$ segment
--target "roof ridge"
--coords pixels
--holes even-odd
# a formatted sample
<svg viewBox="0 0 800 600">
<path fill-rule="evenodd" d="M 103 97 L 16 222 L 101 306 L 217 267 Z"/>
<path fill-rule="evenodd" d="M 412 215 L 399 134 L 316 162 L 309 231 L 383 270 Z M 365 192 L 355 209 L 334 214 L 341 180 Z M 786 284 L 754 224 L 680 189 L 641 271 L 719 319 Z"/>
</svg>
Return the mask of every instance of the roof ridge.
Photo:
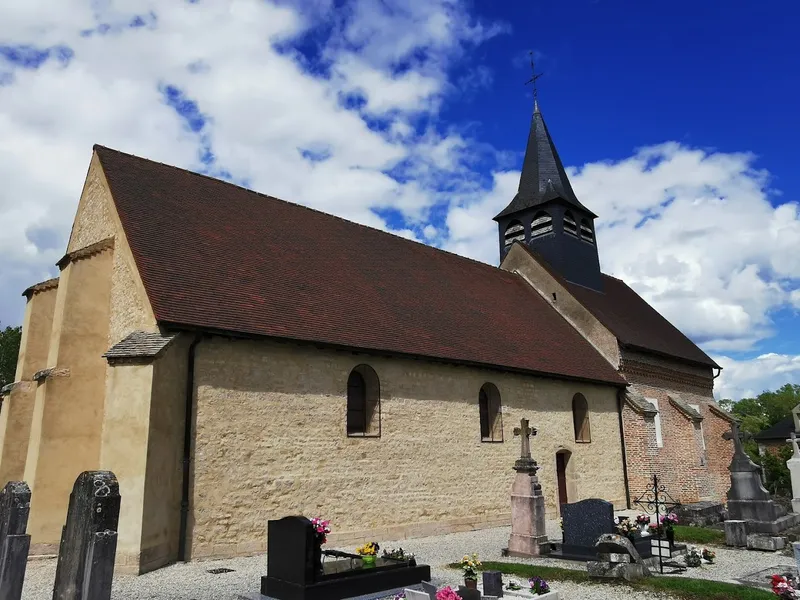
<svg viewBox="0 0 800 600">
<path fill-rule="evenodd" d="M 123 155 L 139 160 L 159 165 L 171 169 L 216 182 L 221 184 L 240 189 L 244 191 L 267 199 L 285 203 L 331 218 L 372 231 L 390 236 L 394 238 L 421 246 L 431 251 L 444 253 L 465 261 L 477 264 L 485 268 L 489 268 L 507 274 L 508 272 L 496 266 L 418 241 L 407 238 L 388 231 L 383 230 L 347 219 L 343 217 L 295 202 L 286 200 L 208 175 L 200 173 L 184 168 L 146 158 L 98 144 L 93 144 L 93 151 L 98 149 Z"/>
</svg>

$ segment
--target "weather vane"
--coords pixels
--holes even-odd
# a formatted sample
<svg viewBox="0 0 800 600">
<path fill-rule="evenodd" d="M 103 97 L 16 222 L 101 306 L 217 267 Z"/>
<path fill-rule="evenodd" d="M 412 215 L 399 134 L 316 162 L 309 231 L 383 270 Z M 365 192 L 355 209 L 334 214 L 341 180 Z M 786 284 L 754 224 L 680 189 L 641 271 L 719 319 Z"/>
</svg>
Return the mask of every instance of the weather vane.
<svg viewBox="0 0 800 600">
<path fill-rule="evenodd" d="M 537 80 L 544 74 L 542 73 L 537 74 L 535 70 L 535 65 L 533 57 L 533 52 L 529 51 L 532 76 L 530 80 L 527 81 L 525 85 L 532 84 L 533 86 L 533 93 L 534 101 L 538 103 L 538 95 Z"/>
</svg>

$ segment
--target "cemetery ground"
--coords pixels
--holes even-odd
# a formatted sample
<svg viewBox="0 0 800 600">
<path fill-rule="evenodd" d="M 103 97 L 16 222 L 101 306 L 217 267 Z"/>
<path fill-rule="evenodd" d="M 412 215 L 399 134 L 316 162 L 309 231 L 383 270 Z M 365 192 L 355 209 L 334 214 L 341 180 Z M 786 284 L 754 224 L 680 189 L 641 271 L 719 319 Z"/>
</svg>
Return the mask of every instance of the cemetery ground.
<svg viewBox="0 0 800 600">
<path fill-rule="evenodd" d="M 776 597 L 768 590 L 739 585 L 736 580 L 756 571 L 793 563 L 793 558 L 777 552 L 760 552 L 725 548 L 718 538 L 697 545 L 713 545 L 717 556 L 714 564 L 690 569 L 680 574 L 650 577 L 633 584 L 616 581 L 612 583 L 588 579 L 585 564 L 549 558 L 525 559 L 501 557 L 501 549 L 508 544 L 510 526 L 437 536 L 396 541 L 379 541 L 382 549 L 400 547 L 415 554 L 418 562 L 430 565 L 434 584 L 438 586 L 464 584 L 461 572 L 453 566 L 466 554 L 477 553 L 484 567 L 510 574 L 524 585 L 530 575 L 538 575 L 551 582 L 551 588 L 561 592 L 562 600 L 672 600 L 703 598 L 718 600 L 767 600 Z M 115 574 L 112 595 L 113 600 L 258 600 L 261 576 L 267 573 L 266 555 L 252 557 L 176 564 L 141 576 Z M 55 559 L 38 559 L 29 561 L 23 596 L 27 600 L 50 600 L 56 564 Z M 560 540 L 561 532 L 557 521 L 547 521 L 547 529 L 550 540 Z M 715 537 L 715 529 L 685 528 L 691 535 Z M 355 548 L 338 548 L 352 552 Z M 681 541 L 681 529 L 676 540 Z M 225 572 L 210 573 L 221 569 Z"/>
</svg>

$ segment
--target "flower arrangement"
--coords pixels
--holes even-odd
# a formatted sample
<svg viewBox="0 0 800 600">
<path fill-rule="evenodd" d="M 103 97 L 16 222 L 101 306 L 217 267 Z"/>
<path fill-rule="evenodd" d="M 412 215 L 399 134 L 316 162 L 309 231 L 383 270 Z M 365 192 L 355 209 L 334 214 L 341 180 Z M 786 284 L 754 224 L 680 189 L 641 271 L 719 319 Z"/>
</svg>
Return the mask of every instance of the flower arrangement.
<svg viewBox="0 0 800 600">
<path fill-rule="evenodd" d="M 436 592 L 436 600 L 461 600 L 461 598 L 449 585 L 440 590 Z"/>
<path fill-rule="evenodd" d="M 410 560 L 414 558 L 414 554 L 409 552 L 404 551 L 402 548 L 388 550 L 384 549 L 383 552 L 383 558 L 393 559 L 398 560 Z"/>
<path fill-rule="evenodd" d="M 702 556 L 703 559 L 710 563 L 714 563 L 713 562 L 716 557 L 716 555 L 714 551 L 704 547 L 701 552 Z"/>
<path fill-rule="evenodd" d="M 622 535 L 629 536 L 633 535 L 639 528 L 627 518 L 626 518 L 617 524 L 616 528 L 618 532 Z"/>
<path fill-rule="evenodd" d="M 376 556 L 378 551 L 380 548 L 377 542 L 369 542 L 361 546 L 356 549 L 356 553 L 362 556 Z"/>
<path fill-rule="evenodd" d="M 310 520 L 314 529 L 316 537 L 319 539 L 321 545 L 327 543 L 327 534 L 331 532 L 329 521 L 315 517 Z"/>
<path fill-rule="evenodd" d="M 793 586 L 795 582 L 783 575 L 778 575 L 776 574 L 771 576 L 771 585 L 773 593 L 783 600 L 796 600 L 798 596 L 797 592 Z"/>
<path fill-rule="evenodd" d="M 672 512 L 668 514 L 661 517 L 661 524 L 668 528 L 672 527 L 678 524 L 679 520 L 676 514 Z"/>
<path fill-rule="evenodd" d="M 480 561 L 478 559 L 478 555 L 475 553 L 470 556 L 465 555 L 462 559 L 460 563 L 465 580 L 470 580 L 477 581 L 478 577 L 478 569 L 482 566 Z"/>
<path fill-rule="evenodd" d="M 687 553 L 684 558 L 687 566 L 690 567 L 698 567 L 702 565 L 701 556 L 696 547 L 693 546 L 688 549 Z"/>
<path fill-rule="evenodd" d="M 643 513 L 639 513 L 635 518 L 636 523 L 640 525 L 646 525 L 651 523 L 651 517 L 648 515 Z"/>
<path fill-rule="evenodd" d="M 652 535 L 660 537 L 664 532 L 664 527 L 661 525 L 653 523 L 651 523 L 649 527 L 650 527 L 650 532 Z"/>
<path fill-rule="evenodd" d="M 406 596 L 404 591 L 402 591 L 394 596 L 393 599 L 394 600 L 405 600 Z"/>
<path fill-rule="evenodd" d="M 546 580 L 539 577 L 533 577 L 529 579 L 530 592 L 534 595 L 542 595 L 546 594 L 550 592 L 550 588 Z"/>
<path fill-rule="evenodd" d="M 512 591 L 517 591 L 522 589 L 522 585 L 516 580 L 512 579 L 507 583 L 505 589 Z"/>
</svg>

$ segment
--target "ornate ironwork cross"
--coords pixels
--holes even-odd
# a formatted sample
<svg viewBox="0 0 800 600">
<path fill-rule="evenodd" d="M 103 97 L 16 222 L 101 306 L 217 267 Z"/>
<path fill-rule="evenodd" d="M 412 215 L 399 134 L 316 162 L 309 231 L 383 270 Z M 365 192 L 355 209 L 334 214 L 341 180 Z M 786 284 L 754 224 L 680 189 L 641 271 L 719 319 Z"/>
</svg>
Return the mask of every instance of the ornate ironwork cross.
<svg viewBox="0 0 800 600">
<path fill-rule="evenodd" d="M 657 530 L 659 561 L 660 572 L 664 574 L 663 550 L 660 543 L 662 539 L 662 532 L 664 528 L 661 517 L 667 514 L 672 509 L 680 505 L 680 502 L 673 499 L 657 476 L 654 472 L 651 482 L 646 490 L 637 498 L 632 503 L 639 506 L 648 514 L 654 514 L 656 519 L 656 525 L 660 526 Z M 679 565 L 672 564 L 671 566 L 676 566 L 681 572 L 687 570 Z M 672 542 L 670 542 L 670 555 L 672 548 Z"/>
<path fill-rule="evenodd" d="M 535 69 L 535 65 L 533 57 L 533 52 L 531 51 L 529 52 L 532 75 L 531 79 L 526 82 L 525 85 L 532 84 L 533 88 L 533 96 L 535 101 L 538 101 L 538 93 L 537 80 L 544 74 L 542 73 L 536 74 Z"/>
</svg>

